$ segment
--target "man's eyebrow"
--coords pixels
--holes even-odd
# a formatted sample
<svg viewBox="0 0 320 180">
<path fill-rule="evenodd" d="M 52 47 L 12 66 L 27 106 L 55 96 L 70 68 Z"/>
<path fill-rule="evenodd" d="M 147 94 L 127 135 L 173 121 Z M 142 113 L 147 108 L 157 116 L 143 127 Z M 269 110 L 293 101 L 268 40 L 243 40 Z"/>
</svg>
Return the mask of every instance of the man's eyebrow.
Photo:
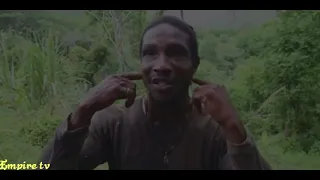
<svg viewBox="0 0 320 180">
<path fill-rule="evenodd" d="M 155 48 L 156 48 L 158 47 L 154 44 L 144 44 L 142 47 L 142 51 L 148 49 L 152 48 L 150 49 Z"/>
<path fill-rule="evenodd" d="M 173 43 L 169 43 L 167 46 L 172 48 L 173 47 L 178 48 L 182 48 L 186 49 L 186 46 L 182 44 L 174 42 Z"/>
<path fill-rule="evenodd" d="M 184 51 L 186 54 L 189 50 L 188 46 L 182 45 L 184 44 L 176 43 L 171 43 L 167 45 L 168 50 L 169 49 L 173 49 L 181 51 Z"/>
</svg>

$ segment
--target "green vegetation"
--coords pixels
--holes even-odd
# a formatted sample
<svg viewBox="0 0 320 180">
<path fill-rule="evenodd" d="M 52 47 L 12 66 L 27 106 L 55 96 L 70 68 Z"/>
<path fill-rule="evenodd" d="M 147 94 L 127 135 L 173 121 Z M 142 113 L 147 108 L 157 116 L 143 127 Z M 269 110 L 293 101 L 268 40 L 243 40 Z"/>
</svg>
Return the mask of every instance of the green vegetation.
<svg viewBox="0 0 320 180">
<path fill-rule="evenodd" d="M 137 69 L 139 64 L 138 47 L 141 34 L 148 20 L 145 11 L 87 11 L 80 20 L 75 18 L 55 17 L 50 13 L 39 11 L 1 11 L 0 16 L 0 75 L 0 157 L 16 163 L 24 161 L 35 162 L 38 158 L 42 147 L 53 134 L 58 123 L 64 119 L 90 87 L 97 83 L 107 75 Z M 228 87 L 233 101 L 246 124 L 254 135 L 262 153 L 275 169 L 320 169 L 320 82 L 320 63 L 317 63 L 320 57 L 320 13 L 316 11 L 286 11 L 279 14 L 279 18 L 260 27 L 230 31 L 217 31 L 209 30 L 198 33 L 201 58 L 201 63 L 196 77 L 223 84 Z M 140 94 L 144 92 L 141 82 L 138 87 Z"/>
</svg>

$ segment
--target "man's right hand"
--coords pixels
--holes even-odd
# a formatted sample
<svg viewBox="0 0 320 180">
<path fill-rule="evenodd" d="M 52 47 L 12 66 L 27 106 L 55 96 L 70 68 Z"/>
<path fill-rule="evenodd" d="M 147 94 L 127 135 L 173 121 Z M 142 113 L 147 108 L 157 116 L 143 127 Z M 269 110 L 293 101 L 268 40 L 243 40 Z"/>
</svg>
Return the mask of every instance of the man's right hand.
<svg viewBox="0 0 320 180">
<path fill-rule="evenodd" d="M 132 80 L 138 80 L 142 79 L 141 73 L 127 73 L 120 75 L 113 75 L 109 76 L 98 85 L 91 89 L 88 94 L 86 98 L 80 104 L 73 115 L 71 121 L 72 129 L 76 128 L 80 126 L 90 124 L 91 117 L 93 116 L 95 112 L 99 111 L 113 104 L 116 100 L 123 99 L 128 99 L 125 103 L 125 107 L 130 107 L 134 103 L 136 96 L 136 84 Z"/>
</svg>

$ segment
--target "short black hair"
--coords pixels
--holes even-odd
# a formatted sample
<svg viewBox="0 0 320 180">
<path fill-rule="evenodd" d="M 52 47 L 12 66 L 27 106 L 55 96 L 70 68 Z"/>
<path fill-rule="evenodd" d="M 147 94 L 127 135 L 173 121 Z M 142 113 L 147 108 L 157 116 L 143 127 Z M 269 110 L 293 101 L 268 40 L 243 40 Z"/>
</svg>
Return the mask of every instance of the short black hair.
<svg viewBox="0 0 320 180">
<path fill-rule="evenodd" d="M 176 17 L 172 16 L 162 16 L 158 18 L 149 23 L 149 24 L 145 29 L 142 35 L 142 37 L 140 43 L 140 56 L 141 54 L 142 47 L 143 41 L 143 37 L 147 31 L 156 26 L 162 24 L 168 24 L 173 26 L 184 32 L 189 36 L 188 45 L 190 50 L 191 56 L 192 62 L 193 60 L 193 64 L 196 68 L 199 64 L 198 47 L 197 37 L 196 39 L 196 33 L 193 28 L 193 27 L 188 24 L 182 20 Z"/>
</svg>

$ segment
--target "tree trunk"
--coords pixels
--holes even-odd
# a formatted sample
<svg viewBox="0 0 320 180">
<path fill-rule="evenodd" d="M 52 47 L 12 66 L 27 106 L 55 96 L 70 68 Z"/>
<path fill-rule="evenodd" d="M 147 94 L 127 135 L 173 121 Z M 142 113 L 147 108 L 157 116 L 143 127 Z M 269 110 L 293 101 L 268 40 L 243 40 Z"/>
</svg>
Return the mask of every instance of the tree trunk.
<svg viewBox="0 0 320 180">
<path fill-rule="evenodd" d="M 122 72 L 126 70 L 125 66 L 125 62 L 123 50 L 123 38 L 122 23 L 121 10 L 111 10 L 112 18 L 112 22 L 114 30 L 115 44 L 116 51 L 117 57 L 118 62 L 119 66 L 118 72 Z"/>
</svg>

